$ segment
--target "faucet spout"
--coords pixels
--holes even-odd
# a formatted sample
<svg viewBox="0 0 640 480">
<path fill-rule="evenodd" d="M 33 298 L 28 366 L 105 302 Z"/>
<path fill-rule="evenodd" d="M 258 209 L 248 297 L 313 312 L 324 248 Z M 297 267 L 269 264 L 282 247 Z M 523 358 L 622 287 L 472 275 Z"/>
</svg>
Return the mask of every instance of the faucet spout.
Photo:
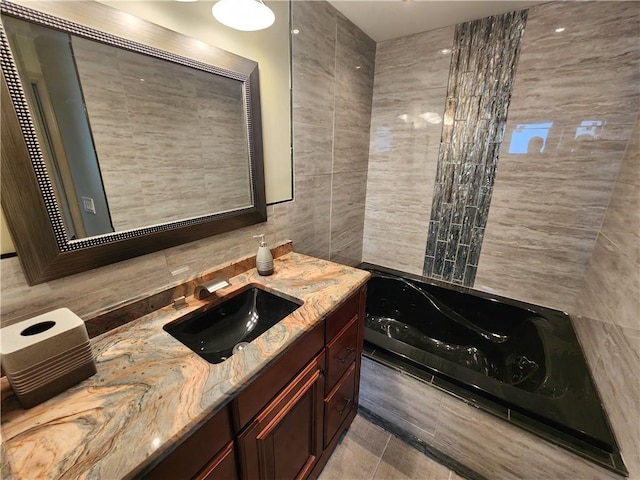
<svg viewBox="0 0 640 480">
<path fill-rule="evenodd" d="M 227 280 L 221 279 L 214 279 L 200 285 L 195 288 L 194 295 L 197 299 L 203 299 L 209 296 L 216 291 L 227 287 L 231 285 Z"/>
</svg>

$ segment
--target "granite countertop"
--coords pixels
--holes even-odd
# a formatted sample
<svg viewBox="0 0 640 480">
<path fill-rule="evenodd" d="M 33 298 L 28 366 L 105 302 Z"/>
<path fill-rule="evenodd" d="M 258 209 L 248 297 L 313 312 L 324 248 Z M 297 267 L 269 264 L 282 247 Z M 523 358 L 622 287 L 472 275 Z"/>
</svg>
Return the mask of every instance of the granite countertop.
<svg viewBox="0 0 640 480">
<path fill-rule="evenodd" d="M 96 358 L 97 374 L 57 396 L 29 410 L 20 409 L 15 402 L 2 410 L 2 478 L 26 479 L 67 478 L 92 478 L 113 479 L 133 476 L 161 458 L 180 440 L 207 420 L 221 408 L 269 363 L 280 356 L 294 341 L 324 318 L 368 280 L 368 272 L 292 252 L 274 260 L 275 273 L 268 277 L 260 277 L 254 268 L 229 279 L 231 286 L 218 292 L 217 296 L 227 296 L 249 284 L 305 302 L 301 307 L 222 364 L 209 364 L 163 330 L 165 324 L 208 304 L 188 296 L 188 306 L 179 310 L 167 306 L 93 339 L 92 344 Z"/>
</svg>

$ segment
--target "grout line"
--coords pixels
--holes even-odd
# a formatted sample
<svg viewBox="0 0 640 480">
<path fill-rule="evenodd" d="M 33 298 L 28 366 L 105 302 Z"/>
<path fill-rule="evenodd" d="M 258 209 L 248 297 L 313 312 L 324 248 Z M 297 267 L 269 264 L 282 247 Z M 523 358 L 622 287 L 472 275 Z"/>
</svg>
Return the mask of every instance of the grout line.
<svg viewBox="0 0 640 480">
<path fill-rule="evenodd" d="M 334 59 L 333 82 L 333 107 L 332 130 L 331 166 L 330 198 L 329 225 L 329 245 L 328 260 L 332 260 L 332 238 L 333 208 L 334 173 L 335 151 L 335 138 L 336 108 L 336 90 L 337 68 L 338 32 L 338 21 L 336 16 L 335 22 L 334 39 Z"/>
<path fill-rule="evenodd" d="M 376 474 L 385 452 L 387 448 L 390 441 L 392 435 L 390 433 L 386 432 L 388 436 L 387 441 L 383 450 L 379 458 L 372 475 L 371 478 L 372 479 L 374 478 Z"/>
</svg>

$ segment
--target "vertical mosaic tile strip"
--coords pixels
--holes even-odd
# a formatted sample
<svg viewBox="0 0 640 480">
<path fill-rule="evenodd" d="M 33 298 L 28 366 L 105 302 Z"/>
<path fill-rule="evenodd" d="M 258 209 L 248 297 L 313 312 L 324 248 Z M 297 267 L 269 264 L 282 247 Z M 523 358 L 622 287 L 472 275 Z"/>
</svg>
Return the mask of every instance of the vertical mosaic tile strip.
<svg viewBox="0 0 640 480">
<path fill-rule="evenodd" d="M 504 134 L 512 87 L 528 11 L 523 10 L 456 25 L 454 47 L 451 62 L 445 112 L 423 272 L 423 275 L 461 285 L 472 286 L 474 282 L 491 199 L 497 162 Z"/>
</svg>

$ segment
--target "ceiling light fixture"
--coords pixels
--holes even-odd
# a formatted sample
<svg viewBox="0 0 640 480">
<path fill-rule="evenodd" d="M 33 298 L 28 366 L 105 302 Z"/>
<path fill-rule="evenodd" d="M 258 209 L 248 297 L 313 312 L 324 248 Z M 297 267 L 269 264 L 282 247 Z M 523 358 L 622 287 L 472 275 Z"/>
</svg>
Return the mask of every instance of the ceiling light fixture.
<svg viewBox="0 0 640 480">
<path fill-rule="evenodd" d="M 263 3 L 262 0 L 219 0 L 212 8 L 212 13 L 215 19 L 221 23 L 236 30 L 247 31 L 253 31 L 265 29 L 271 26 L 275 20 L 275 16 L 272 10 Z"/>
</svg>

